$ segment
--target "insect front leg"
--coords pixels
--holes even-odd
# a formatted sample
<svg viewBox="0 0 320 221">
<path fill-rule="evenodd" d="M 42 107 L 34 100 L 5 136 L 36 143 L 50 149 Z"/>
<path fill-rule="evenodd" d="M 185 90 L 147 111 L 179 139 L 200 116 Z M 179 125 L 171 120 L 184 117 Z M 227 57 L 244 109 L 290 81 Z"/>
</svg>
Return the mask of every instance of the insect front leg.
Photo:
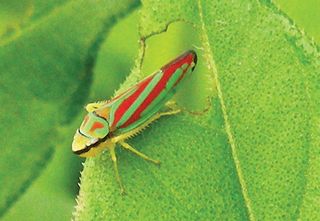
<svg viewBox="0 0 320 221">
<path fill-rule="evenodd" d="M 117 163 L 117 159 L 115 151 L 115 145 L 112 146 L 114 147 L 109 148 L 110 153 L 112 161 L 113 161 L 114 168 L 117 181 L 119 183 L 120 189 L 121 194 L 124 194 L 125 192 L 125 190 L 123 184 L 122 184 L 118 169 Z"/>
<path fill-rule="evenodd" d="M 127 143 L 123 141 L 119 141 L 119 144 L 124 148 L 132 152 L 138 156 L 144 159 L 144 160 L 149 161 L 156 164 L 160 164 L 160 161 L 159 160 L 155 160 L 147 156 L 134 148 Z"/>
</svg>

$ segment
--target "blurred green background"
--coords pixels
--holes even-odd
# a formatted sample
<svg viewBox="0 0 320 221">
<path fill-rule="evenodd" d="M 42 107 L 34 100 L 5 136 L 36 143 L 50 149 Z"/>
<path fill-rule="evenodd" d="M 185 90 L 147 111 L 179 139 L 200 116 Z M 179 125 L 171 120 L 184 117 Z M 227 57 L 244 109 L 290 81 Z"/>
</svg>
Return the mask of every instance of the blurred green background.
<svg viewBox="0 0 320 221">
<path fill-rule="evenodd" d="M 81 111 L 77 117 L 69 124 L 60 127 L 58 140 L 60 141 L 56 147 L 54 156 L 46 168 L 42 173 L 32 184 L 22 197 L 11 207 L 1 220 L 9 221 L 14 220 L 70 220 L 76 203 L 75 199 L 78 191 L 79 174 L 82 169 L 81 160 L 70 151 L 73 134 L 75 130 L 79 125 L 84 111 Z M 139 15 L 137 10 L 116 24 L 105 40 L 99 53 L 94 72 L 93 84 L 90 90 L 88 101 L 104 100 L 110 97 L 123 81 L 130 71 L 133 66 L 135 57 L 138 49 L 138 29 Z M 53 3 L 58 6 L 66 0 L 44 1 L 35 0 L 19 1 L 6 1 L 0 0 L 0 35 L 4 43 L 12 37 L 19 34 L 21 26 L 23 27 L 36 20 L 47 13 L 51 13 L 49 9 L 45 6 Z M 148 46 L 144 63 L 143 70 L 144 74 L 149 74 L 166 62 L 168 57 L 174 57 L 177 52 L 184 50 L 190 43 L 190 37 L 186 38 L 184 33 L 188 33 L 189 25 L 179 23 L 171 26 L 167 32 L 153 37 L 147 41 Z M 320 42 L 320 29 L 318 16 L 320 9 L 320 0 L 309 0 L 305 1 L 291 0 L 278 0 L 274 3 L 279 6 L 296 24 L 318 43 Z M 158 54 L 165 55 L 159 59 L 153 59 Z M 172 43 L 173 47 L 169 49 L 164 46 L 169 45 Z M 205 96 L 202 96 L 200 103 L 204 101 Z M 195 109 L 196 105 L 189 107 Z M 106 82 L 106 76 L 108 76 L 108 81 Z M 36 10 L 40 8 L 43 10 Z"/>
</svg>

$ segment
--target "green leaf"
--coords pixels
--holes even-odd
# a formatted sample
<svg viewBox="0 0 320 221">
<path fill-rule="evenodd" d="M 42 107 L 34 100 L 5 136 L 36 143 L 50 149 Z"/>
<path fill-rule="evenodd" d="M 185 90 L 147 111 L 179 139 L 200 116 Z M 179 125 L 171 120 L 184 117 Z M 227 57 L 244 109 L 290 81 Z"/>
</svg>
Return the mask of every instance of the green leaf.
<svg viewBox="0 0 320 221">
<path fill-rule="evenodd" d="M 22 25 L 28 21 L 31 16 L 33 12 L 33 5 L 31 0 L 20 1 L 18 0 L 0 0 L 0 39 L 1 41 L 3 37 L 6 37 L 16 31 L 19 31 Z"/>
<path fill-rule="evenodd" d="M 71 0 L 49 0 L 45 1 L 37 0 L 31 0 L 33 1 L 34 9 L 31 20 L 34 21 L 41 18 L 42 17 L 47 15 L 53 10 L 59 10 L 59 7 L 64 7 L 64 4 L 66 4 Z"/>
<path fill-rule="evenodd" d="M 276 0 L 276 4 L 280 6 L 280 8 L 284 10 L 295 22 L 298 25 L 311 36 L 314 37 L 315 41 L 319 43 L 320 41 L 320 28 L 318 24 L 318 13 L 320 10 L 320 5 L 318 1 L 319 0 L 309 0 L 304 2 L 304 4 L 301 4 L 301 1 L 297 0 L 285 1 L 287 0 Z"/>
<path fill-rule="evenodd" d="M 187 21 L 195 26 L 194 30 L 202 37 L 203 57 L 198 58 L 206 60 L 209 73 L 208 79 L 215 79 L 212 85 L 217 92 L 213 99 L 211 112 L 196 117 L 185 112 L 177 116 L 162 118 L 141 134 L 130 141 L 133 146 L 150 156 L 161 159 L 162 165 L 158 168 L 122 150 L 118 150 L 119 169 L 128 193 L 126 196 L 120 196 L 109 154 L 105 153 L 95 158 L 86 160 L 81 180 L 81 188 L 75 214 L 75 220 L 298 220 L 316 220 L 319 216 L 320 178 L 320 120 L 319 115 L 320 75 L 319 48 L 295 26 L 291 20 L 268 1 L 239 0 L 233 1 L 189 1 L 169 2 L 153 0 L 144 2 L 141 16 L 141 38 L 145 39 L 166 29 L 167 25 L 175 21 Z M 126 84 L 133 84 L 138 72 L 133 72 Z M 195 71 L 195 75 L 205 74 Z"/>
<path fill-rule="evenodd" d="M 56 136 L 57 126 L 63 121 L 70 120 L 79 109 L 86 97 L 91 78 L 91 70 L 102 39 L 118 17 L 122 15 L 137 5 L 134 1 L 123 1 L 121 4 L 106 0 L 99 0 L 95 1 L 75 1 L 65 4 L 53 13 L 46 16 L 39 22 L 30 26 L 17 38 L 11 40 L 0 47 L 0 71 L 1 75 L 0 86 L 0 102 L 2 106 L 0 113 L 0 133 L 4 136 L 1 140 L 0 171 L 1 188 L 0 193 L 0 216 L 4 213 L 9 207 L 30 184 L 39 173 L 49 159 L 53 151 L 53 146 L 59 144 L 60 140 Z M 75 94 L 79 97 L 75 100 Z"/>
<path fill-rule="evenodd" d="M 47 15 L 53 10 L 64 6 L 62 5 L 70 0 L 50 0 L 46 1 L 34 0 L 27 0 L 23 1 L 17 0 L 0 0 L 0 21 L 1 19 L 0 28 L 0 38 L 1 42 L 10 40 L 10 38 L 18 37 L 22 32 L 26 28 L 42 17 Z"/>
</svg>

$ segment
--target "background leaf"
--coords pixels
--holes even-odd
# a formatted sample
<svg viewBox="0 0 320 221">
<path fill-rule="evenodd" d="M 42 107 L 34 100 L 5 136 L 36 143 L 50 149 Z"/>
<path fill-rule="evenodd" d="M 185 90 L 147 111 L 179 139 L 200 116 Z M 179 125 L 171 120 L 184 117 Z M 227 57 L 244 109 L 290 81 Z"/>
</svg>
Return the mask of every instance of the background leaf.
<svg viewBox="0 0 320 221">
<path fill-rule="evenodd" d="M 53 151 L 53 146 L 61 141 L 57 136 L 57 128 L 60 123 L 71 119 L 79 108 L 81 101 L 85 99 L 87 94 L 83 87 L 88 88 L 90 84 L 91 70 L 101 41 L 115 20 L 137 4 L 133 1 L 125 1 L 121 4 L 111 1 L 75 1 L 65 4 L 53 13 L 44 17 L 41 21 L 29 26 L 19 37 L 12 39 L 1 46 L 0 51 L 1 62 L 0 101 L 2 105 L 0 113 L 1 126 L 0 131 L 5 139 L 1 139 L 0 174 L 1 185 L 0 194 L 0 215 L 2 215 L 5 211 L 29 185 L 38 174 L 50 157 Z M 75 94 L 79 95 L 78 99 L 72 99 Z"/>
<path fill-rule="evenodd" d="M 75 216 L 77 220 L 124 220 L 178 220 L 196 220 L 201 219 L 232 220 L 246 219 L 253 220 L 267 220 L 316 219 L 319 215 L 319 140 L 319 50 L 315 44 L 296 28 L 290 20 L 272 4 L 268 1 L 247 1 L 230 2 L 194 1 L 182 1 L 178 3 L 159 1 L 146 1 L 143 8 L 141 33 L 142 37 L 162 31 L 172 21 L 182 20 L 190 22 L 196 26 L 195 31 L 199 33 L 203 40 L 204 55 L 209 71 L 208 79 L 214 78 L 217 93 L 212 104 L 214 108 L 206 115 L 198 118 L 187 114 L 161 119 L 129 143 L 149 155 L 161 159 L 163 163 L 160 169 L 141 160 L 124 151 L 118 150 L 121 175 L 128 191 L 128 196 L 121 197 L 114 178 L 113 169 L 108 154 L 103 154 L 96 158 L 87 160 L 83 172 L 79 200 Z"/>
<path fill-rule="evenodd" d="M 7 41 L 11 38 L 14 38 L 22 34 L 23 29 L 28 27 L 41 18 L 49 14 L 54 10 L 58 10 L 57 7 L 63 7 L 63 5 L 69 1 L 67 0 L 47 0 L 49 1 L 31 0 L 20 1 L 18 0 L 0 0 L 0 21 L 1 19 L 0 28 L 0 38 L 1 42 Z"/>
<path fill-rule="evenodd" d="M 6 0 L 1 0 L 0 3 L 0 40 L 2 40 L 7 37 L 12 35 L 15 32 L 19 31 L 24 24 L 28 21 L 33 13 L 34 9 L 33 5 L 32 0 L 21 1 L 15 0 L 10 1 Z"/>
<path fill-rule="evenodd" d="M 303 29 L 309 36 L 314 38 L 317 43 L 319 43 L 320 41 L 320 27 L 318 24 L 318 12 L 320 9 L 320 5 L 318 0 L 310 0 L 306 1 L 303 5 L 299 0 L 293 0 L 289 1 L 283 0 L 277 0 L 276 2 L 279 7 L 289 15 L 299 27 Z"/>
</svg>

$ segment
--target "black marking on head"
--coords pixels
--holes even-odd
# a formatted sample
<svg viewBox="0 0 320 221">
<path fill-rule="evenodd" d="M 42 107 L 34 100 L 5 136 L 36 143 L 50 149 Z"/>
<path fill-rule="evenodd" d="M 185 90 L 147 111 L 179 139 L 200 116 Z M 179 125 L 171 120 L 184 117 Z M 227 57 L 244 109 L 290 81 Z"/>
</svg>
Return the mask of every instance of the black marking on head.
<svg viewBox="0 0 320 221">
<path fill-rule="evenodd" d="M 106 121 L 107 123 L 108 121 L 108 125 L 109 124 L 108 120 L 102 116 L 98 115 L 95 111 L 91 112 L 97 117 L 98 117 Z"/>
<path fill-rule="evenodd" d="M 79 127 L 78 132 L 79 134 L 85 137 L 90 139 L 90 137 L 86 135 L 82 132 L 81 131 Z"/>
<path fill-rule="evenodd" d="M 75 151 L 73 151 L 75 154 L 80 155 L 87 152 L 92 148 L 94 148 L 98 146 L 98 145 L 106 140 L 110 137 L 111 137 L 111 133 L 109 133 L 103 138 L 98 139 L 98 141 L 87 146 L 86 144 L 85 148 Z M 99 115 L 94 111 L 92 113 L 97 117 L 98 117 L 104 120 L 108 123 L 107 119 L 106 119 L 103 117 Z M 91 139 L 93 138 L 86 135 L 82 132 L 80 131 L 82 130 L 78 129 L 79 134 L 89 139 Z"/>
<path fill-rule="evenodd" d="M 84 148 L 80 150 L 74 151 L 72 152 L 78 155 L 80 155 L 89 151 L 90 151 L 91 148 L 95 148 L 101 143 L 105 141 L 109 138 L 111 137 L 111 133 L 107 134 L 104 138 L 98 139 L 98 141 L 92 144 L 87 146 L 86 144 L 85 148 Z"/>
<path fill-rule="evenodd" d="M 197 55 L 195 51 L 193 50 L 189 50 L 188 52 L 193 54 L 194 58 L 194 64 L 195 64 L 193 68 L 192 66 L 192 72 L 195 68 L 197 63 L 198 58 L 197 60 Z"/>
</svg>

